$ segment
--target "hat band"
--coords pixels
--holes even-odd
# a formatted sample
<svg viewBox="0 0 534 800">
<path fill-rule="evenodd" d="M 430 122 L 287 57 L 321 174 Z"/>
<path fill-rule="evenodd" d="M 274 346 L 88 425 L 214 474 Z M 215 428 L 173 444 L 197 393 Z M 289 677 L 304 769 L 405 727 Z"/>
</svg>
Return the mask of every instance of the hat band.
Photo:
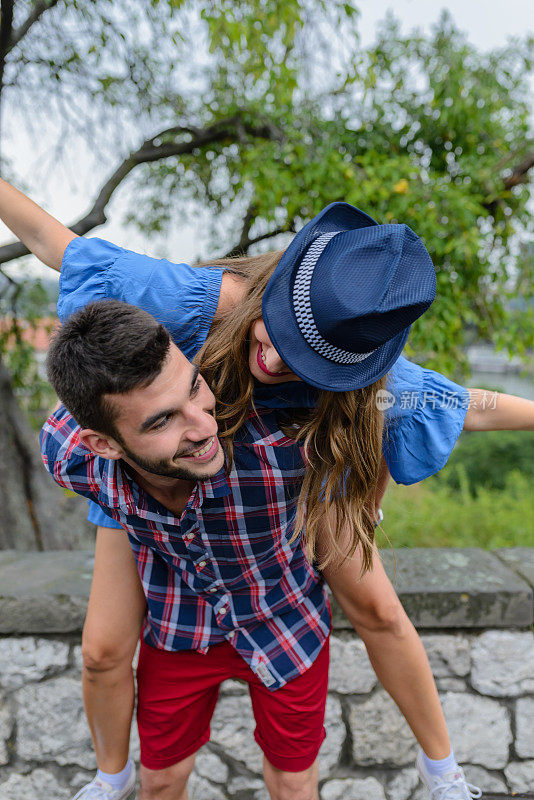
<svg viewBox="0 0 534 800">
<path fill-rule="evenodd" d="M 344 231 L 334 231 L 322 234 L 310 245 L 296 273 L 293 291 L 293 301 L 296 318 L 303 337 L 312 348 L 321 355 L 330 360 L 342 364 L 353 364 L 363 361 L 375 352 L 378 348 L 366 353 L 356 353 L 338 348 L 331 344 L 322 337 L 316 325 L 311 308 L 310 291 L 314 269 L 320 256 L 331 239 Z"/>
</svg>

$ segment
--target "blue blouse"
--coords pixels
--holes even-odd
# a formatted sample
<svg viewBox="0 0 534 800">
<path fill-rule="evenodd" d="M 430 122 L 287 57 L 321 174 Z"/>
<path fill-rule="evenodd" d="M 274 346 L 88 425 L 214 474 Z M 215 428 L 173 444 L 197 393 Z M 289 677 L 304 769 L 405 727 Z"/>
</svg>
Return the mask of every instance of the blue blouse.
<svg viewBox="0 0 534 800">
<path fill-rule="evenodd" d="M 217 307 L 223 271 L 219 268 L 189 266 L 134 253 L 103 240 L 78 237 L 67 246 L 61 268 L 58 314 L 61 321 L 90 302 L 101 299 L 119 299 L 145 309 L 166 326 L 178 347 L 191 359 L 204 343 Z M 412 484 L 438 472 L 446 463 L 463 428 L 469 397 L 467 390 L 437 372 L 420 367 L 401 356 L 388 374 L 388 383 L 382 399 L 386 422 L 383 446 L 384 456 L 392 477 L 397 483 Z M 257 382 L 254 395 L 257 405 L 272 407 L 310 407 L 316 404 L 317 391 L 300 381 L 271 386 Z M 120 527 L 95 504 L 90 503 L 89 521 L 108 527 Z"/>
</svg>

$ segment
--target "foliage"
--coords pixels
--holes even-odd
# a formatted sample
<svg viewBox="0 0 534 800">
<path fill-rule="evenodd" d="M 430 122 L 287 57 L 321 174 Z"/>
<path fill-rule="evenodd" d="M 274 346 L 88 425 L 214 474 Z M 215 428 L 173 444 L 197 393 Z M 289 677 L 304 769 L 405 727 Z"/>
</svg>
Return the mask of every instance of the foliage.
<svg viewBox="0 0 534 800">
<path fill-rule="evenodd" d="M 488 54 L 475 50 L 445 14 L 429 38 L 416 33 L 404 37 L 391 16 L 383 25 L 376 45 L 364 52 L 354 36 L 341 73 L 332 67 L 320 76 L 295 64 L 289 49 L 281 79 L 273 82 L 253 64 L 262 40 L 252 37 L 253 46 L 227 22 L 221 46 L 211 48 L 224 57 L 214 65 L 203 102 L 223 116 L 240 109 L 245 116 L 267 115 L 270 123 L 284 135 L 280 138 L 235 141 L 229 146 L 199 148 L 193 155 L 176 162 L 143 166 L 136 180 L 142 199 L 130 216 L 145 228 L 175 217 L 177 204 L 192 199 L 213 210 L 211 249 L 219 252 L 238 239 L 242 215 L 236 217 L 235 210 L 253 209 L 252 235 L 275 229 L 295 229 L 331 201 L 343 199 L 371 213 L 379 222 L 407 222 L 423 237 L 436 265 L 439 295 L 431 311 L 414 325 L 409 352 L 419 354 L 428 365 L 451 374 L 465 367 L 464 345 L 467 331 L 521 355 L 534 346 L 534 314 L 532 307 L 512 308 L 510 302 L 520 287 L 527 287 L 525 301 L 532 297 L 533 254 L 517 265 L 514 255 L 515 238 L 531 229 L 528 186 L 521 180 L 513 187 L 507 183 L 513 170 L 533 145 L 529 121 L 529 84 L 533 48 L 531 40 L 518 41 Z M 230 236 L 221 236 L 220 217 L 231 208 Z"/>
<path fill-rule="evenodd" d="M 51 387 L 41 374 L 32 342 L 25 334 L 36 330 L 44 313 L 50 310 L 49 295 L 39 281 L 18 284 L 7 280 L 0 295 L 0 351 L 3 355 L 4 362 L 11 374 L 13 391 L 19 399 L 33 426 L 37 429 L 41 425 L 44 412 L 52 404 L 53 394 Z"/>
<path fill-rule="evenodd" d="M 463 435 L 454 450 L 445 469 L 440 472 L 436 478 L 439 483 L 450 487 L 455 490 L 459 490 L 466 485 L 473 496 L 477 496 L 482 489 L 490 489 L 504 490 L 510 472 L 515 469 L 520 471 L 531 482 L 534 478 L 534 433 L 519 433 L 512 431 L 490 431 L 488 432 L 470 432 Z"/>
<path fill-rule="evenodd" d="M 391 485 L 383 501 L 384 519 L 382 526 L 384 533 L 378 533 L 377 540 L 380 547 L 479 547 L 487 549 L 517 546 L 532 547 L 532 520 L 534 516 L 534 496 L 531 477 L 514 470 L 506 474 L 504 489 L 492 489 L 480 487 L 475 498 L 471 492 L 467 480 L 463 481 L 460 490 L 456 491 L 433 478 L 410 487 Z"/>
<path fill-rule="evenodd" d="M 529 116 L 533 42 L 528 36 L 486 54 L 471 45 L 445 12 L 430 35 L 404 34 L 392 15 L 383 22 L 375 44 L 365 51 L 359 44 L 357 6 L 338 0 L 106 0 L 49 0 L 50 8 L 6 57 L 3 99 L 28 125 L 57 119 L 58 145 L 66 148 L 74 131 L 85 136 L 97 162 L 118 163 L 149 136 L 158 144 L 200 139 L 191 153 L 152 160 L 130 171 L 123 187 L 131 200 L 128 220 L 147 232 L 164 231 L 201 204 L 213 213 L 208 257 L 238 247 L 248 250 L 253 242 L 276 231 L 293 231 L 333 200 L 347 200 L 383 222 L 406 222 L 423 238 L 436 264 L 439 296 L 431 310 L 413 326 L 409 349 L 432 367 L 451 374 L 465 367 L 464 345 L 467 331 L 521 355 L 534 346 L 534 312 L 531 305 L 534 267 L 531 252 L 515 262 L 516 239 L 531 230 L 526 159 L 533 146 Z M 209 125 L 233 119 L 235 131 L 203 144 L 201 134 Z M 29 0 L 15 2 L 15 22 L 19 27 L 33 5 Z M 526 304 L 520 309 L 509 302 L 520 288 Z"/>
</svg>

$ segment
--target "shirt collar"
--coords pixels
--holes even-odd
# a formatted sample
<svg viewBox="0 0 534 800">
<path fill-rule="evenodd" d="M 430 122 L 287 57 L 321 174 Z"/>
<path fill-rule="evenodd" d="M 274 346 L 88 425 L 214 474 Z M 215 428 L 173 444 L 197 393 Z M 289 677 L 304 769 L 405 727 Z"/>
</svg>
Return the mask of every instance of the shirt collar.
<svg viewBox="0 0 534 800">
<path fill-rule="evenodd" d="M 119 460 L 106 460 L 102 459 L 103 463 L 101 483 L 99 493 L 99 501 L 107 507 L 118 508 L 128 515 L 137 515 L 140 510 L 134 496 L 139 492 L 133 492 L 132 480 L 127 474 Z M 231 494 L 231 488 L 228 481 L 224 467 L 212 477 L 197 483 L 198 491 L 192 505 L 196 508 L 200 506 L 204 498 L 213 498 L 225 496 Z"/>
<path fill-rule="evenodd" d="M 113 508 L 119 508 L 128 515 L 137 514 L 137 505 L 134 499 L 130 482 L 119 460 L 102 459 L 103 463 L 102 474 L 99 493 L 99 501 L 106 506 Z"/>
<path fill-rule="evenodd" d="M 212 477 L 199 482 L 199 500 L 203 500 L 205 498 L 213 498 L 225 496 L 231 494 L 231 488 L 226 473 L 226 468 L 224 467 Z"/>
</svg>

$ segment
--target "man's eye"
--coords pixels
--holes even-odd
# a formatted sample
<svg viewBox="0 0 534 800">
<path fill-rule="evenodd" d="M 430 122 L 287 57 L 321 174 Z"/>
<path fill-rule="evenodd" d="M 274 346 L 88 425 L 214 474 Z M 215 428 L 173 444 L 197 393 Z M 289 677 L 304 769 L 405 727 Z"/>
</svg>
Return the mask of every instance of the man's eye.
<svg viewBox="0 0 534 800">
<path fill-rule="evenodd" d="M 152 430 L 157 430 L 162 428 L 167 424 L 169 420 L 169 416 L 165 416 L 161 421 L 154 425 L 153 424 Z"/>
<path fill-rule="evenodd" d="M 191 392 L 190 396 L 193 397 L 197 394 L 200 388 L 201 382 L 202 381 L 201 377 L 199 377 L 193 386 Z"/>
</svg>

